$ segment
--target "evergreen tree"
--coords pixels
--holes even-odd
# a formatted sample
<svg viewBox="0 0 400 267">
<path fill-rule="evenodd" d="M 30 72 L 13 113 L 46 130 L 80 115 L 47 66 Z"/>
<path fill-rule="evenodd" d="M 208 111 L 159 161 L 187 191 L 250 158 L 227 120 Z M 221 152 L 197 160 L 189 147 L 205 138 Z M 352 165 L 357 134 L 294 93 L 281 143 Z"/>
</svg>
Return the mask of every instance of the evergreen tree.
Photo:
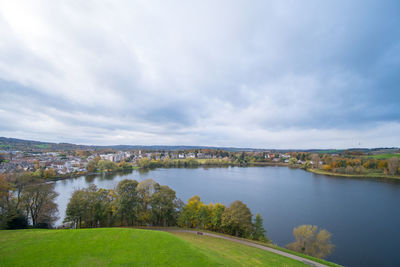
<svg viewBox="0 0 400 267">
<path fill-rule="evenodd" d="M 263 220 L 260 214 L 258 212 L 255 218 L 254 229 L 253 235 L 252 236 L 254 240 L 258 240 L 264 242 L 268 242 L 268 240 L 265 234 L 266 232 L 266 231 L 263 226 Z"/>
</svg>

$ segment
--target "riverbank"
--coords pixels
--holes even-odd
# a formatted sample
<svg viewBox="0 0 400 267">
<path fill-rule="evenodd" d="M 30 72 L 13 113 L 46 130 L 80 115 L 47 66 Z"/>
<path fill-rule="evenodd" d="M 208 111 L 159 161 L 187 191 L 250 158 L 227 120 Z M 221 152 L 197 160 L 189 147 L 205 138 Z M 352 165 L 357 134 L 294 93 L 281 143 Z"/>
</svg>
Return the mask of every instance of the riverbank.
<svg viewBox="0 0 400 267">
<path fill-rule="evenodd" d="M 161 168 L 168 168 L 166 169 L 175 168 L 197 168 L 201 167 L 206 168 L 215 168 L 238 167 L 254 167 L 271 166 L 286 167 L 290 166 L 286 163 L 261 162 L 256 162 L 245 164 L 232 163 L 226 164 L 227 163 L 220 164 L 214 163 L 216 164 L 211 164 L 208 162 L 203 162 L 199 161 L 199 164 L 195 166 L 170 166 L 148 167 L 144 167 L 134 166 L 130 169 L 112 171 L 106 170 L 94 172 L 79 172 L 71 173 L 67 175 L 57 176 L 49 179 L 45 179 L 45 182 L 54 182 L 67 179 L 76 178 L 82 176 L 94 176 L 102 174 L 112 174 L 125 173 L 129 173 L 135 170 L 143 171 L 147 171 L 156 169 Z"/>
<path fill-rule="evenodd" d="M 87 172 L 82 172 L 76 173 L 66 176 L 61 176 L 46 180 L 54 182 L 60 180 L 62 180 L 79 177 L 84 175 L 93 176 L 101 174 L 106 174 L 127 173 L 136 170 L 144 171 L 153 170 L 159 168 L 197 168 L 201 167 L 205 168 L 209 168 L 244 167 L 269 167 L 267 166 L 285 167 L 297 169 L 302 169 L 309 172 L 321 175 L 333 176 L 338 177 L 366 179 L 367 178 L 381 180 L 383 181 L 388 180 L 393 180 L 400 181 L 400 176 L 392 176 L 379 173 L 356 174 L 352 174 L 334 173 L 319 169 L 315 169 L 311 168 L 305 169 L 303 165 L 298 165 L 292 166 L 287 163 L 275 162 L 254 162 L 245 164 L 231 163 L 216 164 L 211 164 L 205 161 L 198 161 L 199 164 L 195 166 L 191 166 L 187 167 L 183 166 L 178 167 L 176 166 L 171 166 L 151 167 L 153 168 L 147 167 L 132 166 L 132 169 L 126 170 L 109 171 Z"/>
<path fill-rule="evenodd" d="M 385 179 L 391 180 L 395 180 L 400 181 L 400 176 L 393 176 L 382 174 L 377 173 L 357 174 L 349 174 L 335 173 L 322 170 L 309 168 L 305 170 L 316 174 L 323 175 L 334 176 L 338 177 L 357 178 L 370 178 L 386 180 Z"/>
</svg>

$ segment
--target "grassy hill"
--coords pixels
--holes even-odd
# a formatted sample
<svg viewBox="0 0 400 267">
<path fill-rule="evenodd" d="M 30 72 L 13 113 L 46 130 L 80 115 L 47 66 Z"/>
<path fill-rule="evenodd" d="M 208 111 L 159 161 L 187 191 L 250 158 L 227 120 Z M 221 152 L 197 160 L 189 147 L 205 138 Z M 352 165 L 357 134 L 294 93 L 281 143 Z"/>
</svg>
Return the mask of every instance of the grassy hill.
<svg viewBox="0 0 400 267">
<path fill-rule="evenodd" d="M 79 149 L 80 150 L 102 150 L 106 149 L 125 150 L 134 150 L 139 149 L 143 150 L 158 151 L 162 150 L 167 151 L 189 150 L 194 149 L 222 149 L 228 151 L 234 152 L 249 151 L 262 151 L 265 149 L 249 148 L 221 147 L 207 146 L 191 146 L 181 145 L 177 146 L 159 145 L 111 145 L 107 146 L 85 145 L 81 145 L 66 143 L 59 143 L 45 142 L 4 137 L 0 137 L 0 150 L 8 150 L 31 151 L 55 151 L 62 150 L 66 151 Z"/>
<path fill-rule="evenodd" d="M 59 230 L 26 230 L 0 231 L 0 266 L 115 266 L 119 265 L 140 266 L 307 266 L 300 262 L 259 249 L 228 241 L 214 238 L 203 238 L 200 243 L 188 237 L 183 238 L 166 232 L 123 228 L 103 228 L 101 229 Z"/>
<path fill-rule="evenodd" d="M 247 256 L 253 254 L 248 251 L 255 248 L 255 253 L 265 253 L 265 250 L 260 250 L 256 248 L 251 247 L 247 246 L 236 246 L 237 243 L 218 238 L 213 237 L 205 235 L 197 235 L 189 233 L 175 231 L 171 231 L 171 233 L 184 239 L 196 245 L 200 249 L 205 249 L 207 250 L 212 249 L 212 253 L 219 254 L 223 258 L 227 257 L 242 258 L 244 262 L 252 262 L 251 266 L 252 265 L 258 265 L 251 261 L 256 261 L 259 259 Z M 296 252 L 290 250 L 282 247 L 280 247 L 275 244 L 266 244 L 262 242 L 252 240 L 228 235 L 205 230 L 202 230 L 202 232 L 208 233 L 225 237 L 237 239 L 264 246 L 278 250 L 304 258 L 319 263 L 323 264 L 327 266 L 336 267 L 343 267 L 341 265 L 321 259 L 310 256 Z M 281 266 L 275 262 L 271 262 L 277 258 L 270 257 L 269 252 L 268 255 L 264 254 L 263 255 L 268 257 L 267 261 L 264 261 L 262 266 Z M 231 252 L 236 251 L 236 254 Z M 187 230 L 193 230 L 192 228 Z M 229 254 L 226 254 L 228 250 Z"/>
</svg>

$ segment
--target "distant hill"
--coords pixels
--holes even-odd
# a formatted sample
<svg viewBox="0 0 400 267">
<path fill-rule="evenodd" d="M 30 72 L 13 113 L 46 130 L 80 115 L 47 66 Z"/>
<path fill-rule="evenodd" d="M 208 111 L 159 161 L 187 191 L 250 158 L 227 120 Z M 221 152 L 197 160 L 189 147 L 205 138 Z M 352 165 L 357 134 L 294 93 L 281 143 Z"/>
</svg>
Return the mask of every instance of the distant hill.
<svg viewBox="0 0 400 267">
<path fill-rule="evenodd" d="M 159 145 L 111 145 L 107 146 L 85 145 L 79 145 L 67 143 L 56 143 L 46 142 L 27 140 L 18 139 L 14 138 L 0 137 L 0 150 L 18 150 L 23 151 L 64 150 L 74 150 L 78 149 L 89 150 L 102 150 L 106 149 L 121 150 L 134 150 L 138 149 L 145 150 L 155 150 L 159 151 L 163 150 L 168 151 L 187 150 L 196 149 L 222 149 L 228 151 L 264 151 L 267 149 L 249 148 L 221 147 L 209 146 L 191 146 L 181 145 L 177 146 Z"/>
<path fill-rule="evenodd" d="M 161 151 L 159 150 L 172 151 L 182 150 L 199 149 L 223 149 L 229 151 L 262 151 L 266 149 L 245 148 L 225 147 L 201 146 L 189 146 L 181 145 L 177 146 L 157 145 L 151 145 L 147 146 L 143 145 L 115 145 L 103 146 L 83 145 L 79 145 L 67 143 L 56 143 L 46 142 L 27 140 L 18 139 L 14 138 L 0 137 L 0 150 L 18 150 L 22 151 L 65 150 L 74 150 L 78 149 L 89 150 L 102 150 L 106 149 L 121 150 L 134 150 L 138 149 L 147 150 L 154 150 Z"/>
<path fill-rule="evenodd" d="M 59 150 L 65 150 L 86 149 L 94 149 L 89 146 L 64 143 L 55 143 L 35 141 L 29 140 L 25 140 L 12 138 L 0 137 L 0 150 L 4 150 L 11 151 L 9 150 L 30 151 L 39 151 L 50 150 L 54 151 Z"/>
<path fill-rule="evenodd" d="M 115 145 L 103 146 L 81 145 L 66 143 L 59 143 L 45 142 L 4 137 L 0 137 L 0 150 L 11 151 L 50 151 L 73 150 L 103 150 L 107 149 L 118 150 L 135 150 L 137 149 L 153 151 L 173 151 L 197 149 L 219 149 L 232 152 L 250 151 L 255 152 L 270 151 L 283 153 L 296 151 L 297 152 L 305 152 L 326 153 L 330 154 L 341 153 L 345 151 L 358 151 L 364 153 L 371 153 L 375 154 L 382 153 L 394 153 L 399 152 L 399 148 L 394 147 L 390 148 L 353 148 L 337 150 L 339 149 L 277 149 L 255 148 L 220 147 L 212 146 L 191 146 L 181 145 L 177 146 L 159 145 Z"/>
</svg>

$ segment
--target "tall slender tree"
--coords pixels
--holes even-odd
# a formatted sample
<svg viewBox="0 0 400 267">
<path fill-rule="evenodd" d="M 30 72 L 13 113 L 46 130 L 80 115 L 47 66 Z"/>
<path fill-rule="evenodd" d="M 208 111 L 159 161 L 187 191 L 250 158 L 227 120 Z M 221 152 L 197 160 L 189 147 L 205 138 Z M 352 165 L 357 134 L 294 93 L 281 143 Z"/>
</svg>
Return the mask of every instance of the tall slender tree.
<svg viewBox="0 0 400 267">
<path fill-rule="evenodd" d="M 265 234 L 266 234 L 266 231 L 263 226 L 263 219 L 259 213 L 256 214 L 254 225 L 254 231 L 252 235 L 252 237 L 253 239 L 265 242 L 269 241 L 268 240 Z"/>
</svg>

